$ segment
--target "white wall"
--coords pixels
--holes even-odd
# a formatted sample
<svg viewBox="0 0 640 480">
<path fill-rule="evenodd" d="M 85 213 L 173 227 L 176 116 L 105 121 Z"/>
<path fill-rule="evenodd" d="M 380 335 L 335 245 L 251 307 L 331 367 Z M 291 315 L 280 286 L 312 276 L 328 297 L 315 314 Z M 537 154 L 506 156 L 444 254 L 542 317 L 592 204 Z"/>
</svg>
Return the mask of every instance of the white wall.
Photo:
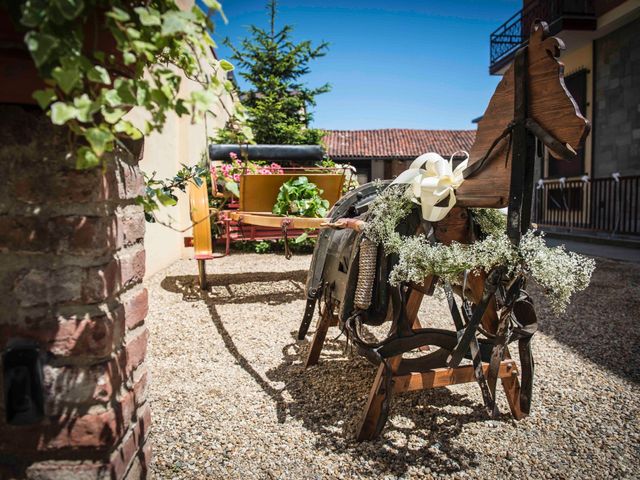
<svg viewBox="0 0 640 480">
<path fill-rule="evenodd" d="M 216 128 L 223 127 L 228 117 L 227 111 L 233 111 L 233 97 L 225 93 L 221 98 L 221 102 L 216 109 L 215 116 L 209 116 L 206 123 L 193 124 L 188 116 L 178 117 L 174 115 L 170 116 L 162 132 L 155 132 L 146 138 L 143 158 L 140 164 L 142 170 L 148 175 L 156 171 L 156 178 L 170 178 L 181 168 L 181 164 L 194 165 L 198 163 L 207 150 L 207 131 L 211 136 Z M 185 232 L 179 232 L 158 224 L 147 223 L 145 238 L 146 260 L 146 276 L 152 275 L 181 258 L 186 258 L 193 253 L 193 249 L 184 247 L 184 236 L 192 236 L 190 228 Z M 177 229 L 181 230 L 189 227 L 191 223 L 187 196 L 178 191 L 178 205 L 164 209 L 157 215 L 159 219 Z M 198 87 L 194 82 L 184 78 L 180 92 L 185 96 Z M 208 68 L 215 68 L 217 61 L 212 54 L 208 60 L 211 64 Z M 224 73 L 220 68 L 219 77 L 224 79 Z M 226 105 L 226 111 L 222 104 Z"/>
</svg>

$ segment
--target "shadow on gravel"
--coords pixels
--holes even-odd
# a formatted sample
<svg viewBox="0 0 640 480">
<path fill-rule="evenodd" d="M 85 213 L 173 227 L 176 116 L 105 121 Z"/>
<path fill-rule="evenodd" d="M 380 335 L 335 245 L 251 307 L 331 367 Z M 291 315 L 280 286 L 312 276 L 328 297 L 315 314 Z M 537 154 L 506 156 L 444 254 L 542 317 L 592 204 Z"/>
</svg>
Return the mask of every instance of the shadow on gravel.
<svg viewBox="0 0 640 480">
<path fill-rule="evenodd" d="M 613 373 L 629 380 L 640 382 L 640 330 L 637 323 L 640 310 L 640 264 L 597 258 L 597 266 L 590 285 L 585 291 L 576 295 L 565 313 L 558 317 L 551 312 L 540 290 L 534 287 L 530 291 L 539 301 L 536 307 L 538 312 L 539 328 L 541 332 L 572 348 L 577 354 L 609 370 Z"/>
<path fill-rule="evenodd" d="M 185 301 L 204 300 L 207 304 L 218 305 L 253 303 L 268 303 L 272 305 L 284 304 L 302 298 L 304 291 L 300 284 L 305 285 L 307 270 L 298 270 L 285 272 L 255 272 L 228 274 L 207 274 L 208 291 L 201 291 L 197 285 L 197 277 L 193 275 L 167 276 L 161 281 L 161 287 L 167 291 L 182 294 Z M 286 287 L 276 296 L 271 292 L 262 293 L 258 292 L 252 293 L 247 293 L 245 288 L 232 288 L 236 286 L 246 287 L 247 284 L 274 283 L 277 282 L 285 283 Z"/>
<path fill-rule="evenodd" d="M 323 350 L 321 364 L 305 371 L 303 364 L 309 343 L 295 341 L 296 332 L 291 332 L 292 341 L 282 349 L 283 359 L 280 365 L 266 372 L 267 380 L 242 354 L 236 344 L 242 342 L 242 338 L 232 338 L 215 306 L 225 304 L 254 303 L 273 299 L 273 292 L 267 295 L 238 293 L 233 286 L 257 282 L 294 282 L 277 299 L 276 305 L 300 299 L 299 283 L 304 283 L 307 271 L 263 272 L 208 276 L 210 291 L 199 291 L 196 276 L 177 276 L 165 278 L 160 285 L 167 291 L 182 294 L 184 302 L 204 301 L 207 306 L 213 322 L 227 349 L 238 363 L 276 404 L 278 422 L 285 423 L 288 417 L 301 421 L 306 429 L 315 433 L 316 447 L 319 451 L 347 454 L 355 462 L 354 469 L 398 476 L 405 474 L 410 466 L 429 468 L 432 473 L 456 473 L 478 466 L 480 460 L 474 450 L 457 444 L 455 440 L 465 424 L 489 421 L 479 400 L 470 398 L 445 388 L 397 395 L 393 398 L 389 419 L 381 437 L 375 441 L 358 443 L 354 440 L 356 430 L 376 369 L 362 358 L 345 353 L 346 342 L 342 339 L 328 339 Z M 510 415 L 504 415 L 496 421 L 509 421 Z M 276 382 L 285 386 L 274 388 Z"/>
<path fill-rule="evenodd" d="M 451 473 L 460 472 L 477 466 L 480 460 L 474 450 L 454 442 L 466 424 L 489 421 L 480 402 L 445 388 L 400 394 L 393 397 L 388 421 L 380 438 L 367 442 L 355 442 L 356 430 L 377 369 L 362 358 L 345 353 L 345 342 L 341 340 L 326 340 L 320 364 L 305 371 L 302 361 L 306 356 L 308 344 L 294 341 L 283 348 L 283 363 L 267 372 L 267 377 L 274 382 L 282 382 L 291 399 L 287 406 L 287 414 L 303 423 L 304 427 L 316 433 L 316 448 L 329 452 L 345 452 L 358 463 L 353 470 L 369 470 L 379 474 L 404 475 L 410 466 L 428 468 L 433 473 Z M 497 421 L 507 421 L 511 416 L 503 415 Z M 291 336 L 295 339 L 297 332 L 291 332 Z"/>
</svg>

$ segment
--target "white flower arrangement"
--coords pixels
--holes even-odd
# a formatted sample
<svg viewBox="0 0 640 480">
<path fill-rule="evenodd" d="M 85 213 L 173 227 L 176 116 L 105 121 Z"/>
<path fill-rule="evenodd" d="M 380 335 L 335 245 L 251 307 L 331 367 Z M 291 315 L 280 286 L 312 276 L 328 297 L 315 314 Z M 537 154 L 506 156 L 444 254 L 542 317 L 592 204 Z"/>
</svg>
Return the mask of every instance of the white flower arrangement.
<svg viewBox="0 0 640 480">
<path fill-rule="evenodd" d="M 523 236 L 517 247 L 506 236 L 506 220 L 504 215 L 495 209 L 475 209 L 471 211 L 474 221 L 479 224 L 484 238 L 471 244 L 452 243 L 448 246 L 431 242 L 423 235 L 403 237 L 396 231 L 397 224 L 411 212 L 414 205 L 403 189 L 392 186 L 381 193 L 372 204 L 365 229 L 365 235 L 374 242 L 383 245 L 387 254 L 396 253 L 400 258 L 390 274 L 390 283 L 394 285 L 403 282 L 421 283 L 426 276 L 433 275 L 457 284 L 460 280 L 460 275 L 466 271 L 487 271 L 499 265 L 506 266 L 510 275 L 521 272 L 530 277 L 543 288 L 555 313 L 562 313 L 570 302 L 571 295 L 588 287 L 595 266 L 595 260 L 565 250 L 563 246 L 551 248 L 545 245 L 542 233 L 536 234 L 532 229 Z"/>
</svg>

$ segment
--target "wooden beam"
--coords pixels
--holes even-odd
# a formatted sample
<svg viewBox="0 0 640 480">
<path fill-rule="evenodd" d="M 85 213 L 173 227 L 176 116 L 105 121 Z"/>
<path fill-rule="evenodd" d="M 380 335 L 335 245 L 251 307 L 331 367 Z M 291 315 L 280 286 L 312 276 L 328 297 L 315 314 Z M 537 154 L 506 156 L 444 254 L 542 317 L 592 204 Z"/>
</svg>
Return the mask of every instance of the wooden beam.
<svg viewBox="0 0 640 480">
<path fill-rule="evenodd" d="M 289 229 L 317 229 L 321 228 L 323 224 L 331 220 L 327 218 L 293 217 L 288 217 L 278 216 L 265 212 L 240 212 L 231 212 L 229 216 L 232 220 L 246 224 L 251 225 L 275 228 L 281 228 L 283 220 L 290 220 Z"/>
<path fill-rule="evenodd" d="M 471 382 L 475 381 L 474 370 L 472 365 L 467 365 L 454 368 L 440 368 L 434 369 L 424 372 L 413 372 L 409 374 L 394 377 L 394 392 L 402 392 L 427 389 Z M 501 362 L 498 378 L 509 378 L 513 375 L 517 375 L 517 366 L 513 360 L 505 360 Z M 483 363 L 483 373 L 487 375 L 489 368 L 489 363 Z"/>
</svg>

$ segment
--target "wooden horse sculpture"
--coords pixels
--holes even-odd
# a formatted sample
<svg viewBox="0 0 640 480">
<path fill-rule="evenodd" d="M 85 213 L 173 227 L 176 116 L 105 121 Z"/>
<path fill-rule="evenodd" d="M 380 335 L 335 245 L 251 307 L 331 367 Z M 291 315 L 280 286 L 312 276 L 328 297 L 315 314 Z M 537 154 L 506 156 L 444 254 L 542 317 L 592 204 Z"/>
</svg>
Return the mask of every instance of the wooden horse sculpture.
<svg viewBox="0 0 640 480">
<path fill-rule="evenodd" d="M 387 278 L 398 257 L 385 254 L 383 246 L 366 246 L 361 228 L 367 217 L 368 207 L 381 188 L 369 183 L 345 196 L 335 205 L 330 215 L 333 225 L 350 228 L 324 229 L 318 239 L 306 285 L 308 300 L 299 333 L 300 340 L 306 336 L 317 301 L 323 306 L 307 360 L 307 366 L 317 363 L 329 325 L 340 324 L 360 353 L 380 366 L 361 421 L 358 437 L 361 441 L 379 435 L 386 422 L 389 400 L 392 393 L 478 381 L 488 413 L 497 414 L 495 391 L 498 378 L 502 382 L 512 414 L 517 420 L 529 413 L 534 367 L 529 343 L 536 328 L 535 310 L 521 279 L 508 275 L 504 267 L 498 266 L 486 273 L 465 276 L 463 287 L 444 286 L 456 331 L 421 327 L 417 314 L 423 295 L 432 293 L 437 278 L 425 278 L 421 285 L 407 284 L 392 288 Z M 558 158 L 568 159 L 575 155 L 589 129 L 588 122 L 580 113 L 563 82 L 563 66 L 557 59 L 564 46 L 560 40 L 549 35 L 545 22 L 535 22 L 528 45 L 517 52 L 513 63 L 498 86 L 480 123 L 461 187 L 456 192 L 456 205 L 442 221 L 432 223 L 424 222 L 418 208 L 398 226 L 397 231 L 405 235 L 421 231 L 442 243 L 473 243 L 478 232 L 467 209 L 471 207 L 508 207 L 507 234 L 515 245 L 529 227 L 536 139 L 540 141 Z M 391 322 L 388 336 L 379 342 L 367 341 L 361 333 L 363 327 Z M 359 280 L 365 275 L 371 276 L 370 301 L 365 308 L 357 302 Z M 522 370 L 520 382 L 516 363 L 511 358 L 507 343 L 517 340 Z M 373 269 L 363 269 L 361 260 L 365 255 L 374 262 Z M 472 365 L 460 365 L 464 357 L 472 360 Z M 413 351 L 422 351 L 422 356 L 405 355 Z M 463 300 L 460 310 L 454 292 Z"/>
</svg>

